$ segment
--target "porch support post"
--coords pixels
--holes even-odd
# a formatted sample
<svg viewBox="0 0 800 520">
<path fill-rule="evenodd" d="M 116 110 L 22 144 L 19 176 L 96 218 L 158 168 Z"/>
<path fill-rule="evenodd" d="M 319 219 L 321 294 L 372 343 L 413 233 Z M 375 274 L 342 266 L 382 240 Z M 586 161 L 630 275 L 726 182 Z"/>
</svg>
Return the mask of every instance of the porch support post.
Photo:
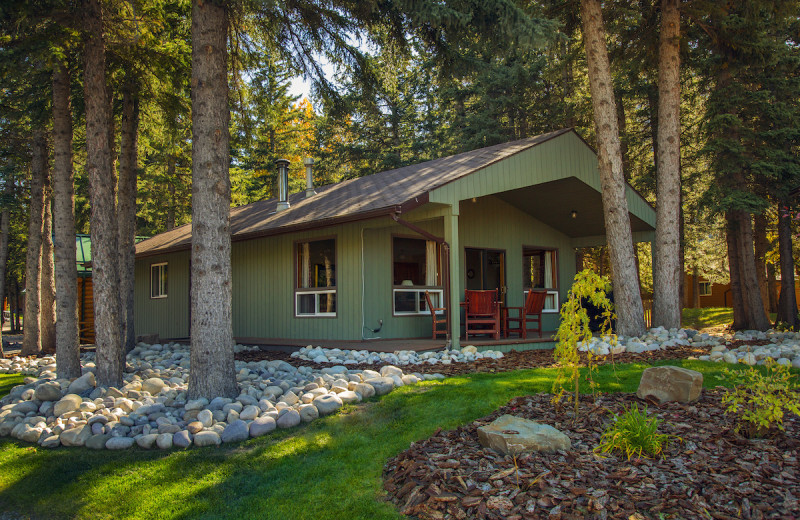
<svg viewBox="0 0 800 520">
<path fill-rule="evenodd" d="M 459 216 L 458 202 L 455 202 L 450 208 L 449 214 L 444 216 L 444 227 L 445 241 L 450 245 L 449 264 L 449 274 L 450 280 L 449 287 L 448 304 L 451 348 L 460 348 L 460 304 L 461 286 L 460 284 L 461 276 L 459 234 L 458 220 Z"/>
</svg>

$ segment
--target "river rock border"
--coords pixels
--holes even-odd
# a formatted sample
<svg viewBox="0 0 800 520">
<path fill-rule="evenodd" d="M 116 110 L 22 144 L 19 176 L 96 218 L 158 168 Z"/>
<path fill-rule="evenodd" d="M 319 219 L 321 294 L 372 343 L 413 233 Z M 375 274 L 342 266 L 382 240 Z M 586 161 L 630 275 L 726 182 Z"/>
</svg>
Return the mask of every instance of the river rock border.
<svg viewBox="0 0 800 520">
<path fill-rule="evenodd" d="M 174 344 L 138 345 L 128 354 L 123 387 L 107 388 L 96 386 L 94 353 L 82 355 L 83 375 L 71 381 L 55 378 L 55 359 L 51 356 L 27 360 L 2 360 L 0 367 L 4 373 L 18 368 L 37 377 L 28 377 L 0 401 L 0 436 L 8 436 L 48 448 L 63 446 L 84 446 L 95 449 L 126 449 L 136 446 L 146 449 L 162 449 L 213 446 L 261 436 L 274 430 L 291 428 L 335 412 L 346 404 L 356 403 L 377 395 L 384 395 L 398 387 L 415 384 L 422 380 L 443 379 L 441 374 L 414 374 L 390 365 L 381 367 L 380 372 L 369 370 L 349 370 L 343 365 L 316 369 L 307 366 L 295 367 L 284 361 L 235 362 L 240 393 L 235 399 L 223 398 L 187 400 L 189 353 L 187 345 Z"/>
</svg>

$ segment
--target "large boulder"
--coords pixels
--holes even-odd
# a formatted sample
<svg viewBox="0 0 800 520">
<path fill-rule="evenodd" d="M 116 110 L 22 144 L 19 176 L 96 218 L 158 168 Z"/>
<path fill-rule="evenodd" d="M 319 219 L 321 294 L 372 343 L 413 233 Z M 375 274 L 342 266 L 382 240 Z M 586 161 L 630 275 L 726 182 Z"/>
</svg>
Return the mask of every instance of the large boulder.
<svg viewBox="0 0 800 520">
<path fill-rule="evenodd" d="M 92 436 L 90 426 L 82 425 L 68 430 L 61 433 L 60 438 L 61 444 L 65 446 L 83 446 L 87 440 Z"/>
<path fill-rule="evenodd" d="M 276 425 L 275 419 L 269 416 L 263 416 L 252 421 L 249 426 L 249 435 L 252 437 L 258 437 L 276 429 Z"/>
<path fill-rule="evenodd" d="M 153 377 L 142 382 L 142 390 L 149 392 L 152 396 L 158 395 L 161 391 L 166 385 L 162 379 Z"/>
<path fill-rule="evenodd" d="M 55 404 L 53 412 L 54 416 L 58 417 L 66 413 L 72 412 L 78 409 L 83 399 L 79 395 L 73 394 L 68 394 L 62 398 Z"/>
<path fill-rule="evenodd" d="M 96 381 L 95 376 L 93 372 L 87 372 L 87 373 L 76 379 L 69 385 L 68 389 L 68 393 L 73 394 L 80 394 L 87 391 L 87 390 L 94 389 L 96 385 Z"/>
<path fill-rule="evenodd" d="M 394 386 L 394 382 L 392 378 L 388 377 L 378 377 L 365 380 L 364 383 L 368 384 L 373 387 L 376 395 L 381 396 L 387 394 L 393 390 Z"/>
<path fill-rule="evenodd" d="M 241 419 L 237 419 L 225 427 L 224 431 L 222 432 L 221 439 L 223 443 L 238 442 L 247 440 L 249 436 L 249 429 L 247 423 Z"/>
<path fill-rule="evenodd" d="M 568 436 L 551 426 L 511 415 L 503 415 L 488 425 L 478 428 L 478 436 L 481 444 L 504 454 L 516 455 L 525 452 L 539 451 L 544 452 L 553 452 L 559 450 L 566 450 L 570 448 L 571 442 Z"/>
<path fill-rule="evenodd" d="M 342 407 L 343 403 L 336 393 L 325 394 L 314 399 L 313 404 L 318 410 L 321 416 L 329 415 Z"/>
<path fill-rule="evenodd" d="M 652 398 L 661 403 L 672 401 L 687 403 L 696 400 L 699 396 L 702 388 L 703 376 L 700 372 L 674 366 L 647 367 L 643 372 L 637 392 L 637 396 L 642 399 Z"/>
<path fill-rule="evenodd" d="M 41 401 L 57 401 L 61 398 L 63 394 L 58 384 L 54 382 L 49 382 L 40 385 L 35 389 L 34 399 Z"/>
</svg>

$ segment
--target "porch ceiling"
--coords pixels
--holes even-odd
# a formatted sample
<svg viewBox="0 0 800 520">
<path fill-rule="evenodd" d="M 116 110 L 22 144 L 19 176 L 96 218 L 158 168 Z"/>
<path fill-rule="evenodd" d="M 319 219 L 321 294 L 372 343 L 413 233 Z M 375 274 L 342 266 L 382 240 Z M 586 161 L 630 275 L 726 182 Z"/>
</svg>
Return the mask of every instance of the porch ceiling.
<svg viewBox="0 0 800 520">
<path fill-rule="evenodd" d="M 574 177 L 554 181 L 496 194 L 502 200 L 572 238 L 603 235 L 605 232 L 601 193 Z M 630 212 L 632 231 L 652 231 L 651 226 Z M 574 209 L 577 213 L 577 218 L 572 218 L 571 213 Z"/>
</svg>

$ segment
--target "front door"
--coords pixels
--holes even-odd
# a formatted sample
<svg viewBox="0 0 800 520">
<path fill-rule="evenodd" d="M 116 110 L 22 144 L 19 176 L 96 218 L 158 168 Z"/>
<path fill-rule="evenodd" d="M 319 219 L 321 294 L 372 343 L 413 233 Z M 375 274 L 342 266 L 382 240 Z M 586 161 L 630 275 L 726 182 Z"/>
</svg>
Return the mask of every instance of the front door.
<svg viewBox="0 0 800 520">
<path fill-rule="evenodd" d="M 470 248 L 465 248 L 465 255 L 466 281 L 466 289 L 471 290 L 487 290 L 498 289 L 499 297 L 501 304 L 505 302 L 506 287 L 505 282 L 505 251 L 501 250 Z"/>
</svg>

